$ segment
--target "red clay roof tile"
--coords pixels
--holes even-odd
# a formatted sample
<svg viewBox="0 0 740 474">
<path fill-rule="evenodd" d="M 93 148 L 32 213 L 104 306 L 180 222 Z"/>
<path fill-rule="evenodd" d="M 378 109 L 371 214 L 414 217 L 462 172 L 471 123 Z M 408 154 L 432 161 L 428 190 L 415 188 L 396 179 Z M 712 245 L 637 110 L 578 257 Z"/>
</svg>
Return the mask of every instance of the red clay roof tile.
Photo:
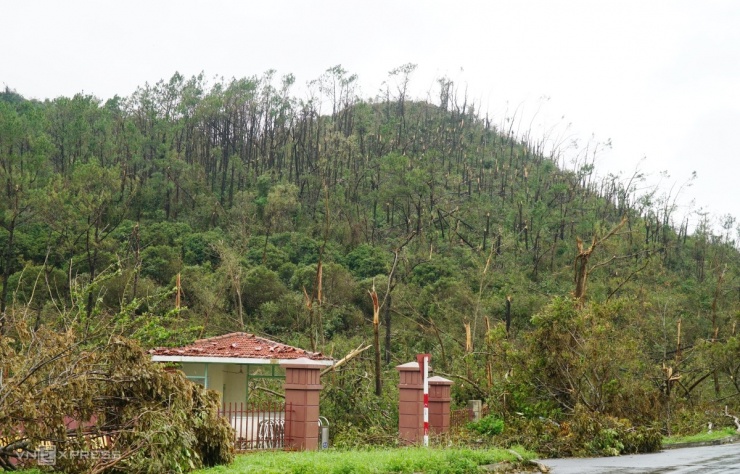
<svg viewBox="0 0 740 474">
<path fill-rule="evenodd" d="M 181 347 L 174 348 L 158 347 L 149 351 L 150 355 L 173 355 L 210 357 L 281 359 L 288 360 L 304 357 L 313 360 L 332 360 L 332 358 L 319 353 L 315 353 L 243 332 L 236 332 L 215 337 L 197 340 L 191 344 Z"/>
</svg>

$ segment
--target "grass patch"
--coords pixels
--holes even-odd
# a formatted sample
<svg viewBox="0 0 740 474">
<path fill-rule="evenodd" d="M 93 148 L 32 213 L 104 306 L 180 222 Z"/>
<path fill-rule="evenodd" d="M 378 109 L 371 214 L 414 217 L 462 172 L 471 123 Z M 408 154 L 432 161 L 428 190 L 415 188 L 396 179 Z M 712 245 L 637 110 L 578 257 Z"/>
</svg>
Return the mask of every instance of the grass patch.
<svg viewBox="0 0 740 474">
<path fill-rule="evenodd" d="M 714 441 L 738 434 L 734 428 L 730 427 L 727 427 L 720 430 L 716 430 L 711 432 L 704 432 L 687 436 L 678 436 L 664 437 L 663 442 L 664 445 L 668 445 L 686 443 L 694 443 Z"/>
<path fill-rule="evenodd" d="M 335 450 L 300 452 L 262 452 L 237 456 L 233 464 L 196 471 L 197 474 L 231 474 L 254 473 L 277 474 L 355 474 L 403 473 L 408 474 L 422 472 L 428 474 L 463 474 L 480 472 L 478 466 L 506 461 L 514 463 L 518 462 L 517 456 L 507 450 L 500 449 L 426 448 L 409 448 L 354 450 Z M 533 459 L 536 454 L 517 447 L 517 453 L 526 461 Z"/>
</svg>

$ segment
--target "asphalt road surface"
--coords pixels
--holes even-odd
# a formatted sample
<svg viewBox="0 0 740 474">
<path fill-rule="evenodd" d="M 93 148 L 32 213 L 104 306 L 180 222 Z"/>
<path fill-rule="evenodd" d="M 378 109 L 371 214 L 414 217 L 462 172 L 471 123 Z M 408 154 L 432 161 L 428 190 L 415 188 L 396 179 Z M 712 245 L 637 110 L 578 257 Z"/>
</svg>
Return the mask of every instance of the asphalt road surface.
<svg viewBox="0 0 740 474">
<path fill-rule="evenodd" d="M 604 458 L 558 459 L 548 459 L 540 461 L 551 468 L 551 474 L 604 474 L 608 473 L 623 474 L 677 474 L 700 473 L 713 474 L 740 473 L 740 444 L 725 444 L 725 445 L 676 449 L 666 450 L 659 453 L 621 456 Z"/>
</svg>

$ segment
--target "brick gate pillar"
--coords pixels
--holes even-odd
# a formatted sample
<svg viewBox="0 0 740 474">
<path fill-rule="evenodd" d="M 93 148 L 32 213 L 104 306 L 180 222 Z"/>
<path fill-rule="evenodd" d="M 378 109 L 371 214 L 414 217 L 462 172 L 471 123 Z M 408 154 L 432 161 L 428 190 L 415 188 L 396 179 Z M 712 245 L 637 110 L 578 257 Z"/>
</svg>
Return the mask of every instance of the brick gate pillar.
<svg viewBox="0 0 740 474">
<path fill-rule="evenodd" d="M 442 377 L 437 376 L 428 378 L 429 390 L 429 426 L 430 434 L 437 434 L 448 433 L 450 426 L 451 386 L 454 382 Z"/>
<path fill-rule="evenodd" d="M 318 450 L 319 396 L 322 386 L 320 382 L 320 371 L 325 367 L 305 358 L 295 360 L 280 365 L 286 369 L 284 388 L 286 408 L 285 423 L 285 445 L 287 449 L 302 450 Z"/>
<path fill-rule="evenodd" d="M 411 362 L 395 367 L 399 372 L 399 435 L 401 440 L 409 444 L 414 444 L 420 441 L 423 437 L 423 377 L 418 362 Z"/>
</svg>

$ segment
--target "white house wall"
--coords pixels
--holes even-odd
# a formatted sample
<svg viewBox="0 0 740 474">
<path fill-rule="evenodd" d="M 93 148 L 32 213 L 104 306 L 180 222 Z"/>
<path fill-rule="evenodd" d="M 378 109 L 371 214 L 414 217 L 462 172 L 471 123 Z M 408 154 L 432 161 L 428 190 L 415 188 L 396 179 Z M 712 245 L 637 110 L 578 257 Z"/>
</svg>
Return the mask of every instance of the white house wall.
<svg viewBox="0 0 740 474">
<path fill-rule="evenodd" d="M 246 371 L 243 367 L 240 374 L 239 372 L 241 366 L 235 365 L 224 365 L 223 380 L 223 384 L 225 384 L 225 392 L 223 395 L 223 401 L 226 406 L 230 403 L 242 403 L 246 402 L 246 383 Z"/>
<path fill-rule="evenodd" d="M 246 402 L 246 370 L 241 366 L 232 364 L 200 363 L 186 363 L 181 363 L 181 369 L 186 376 L 194 378 L 201 378 L 205 379 L 207 372 L 207 378 L 208 388 L 217 391 L 221 395 L 223 404 Z M 242 373 L 239 373 L 240 367 Z"/>
<path fill-rule="evenodd" d="M 220 393 L 223 399 L 223 392 L 224 376 L 223 372 L 224 364 L 208 364 L 208 388 L 216 391 Z"/>
</svg>

